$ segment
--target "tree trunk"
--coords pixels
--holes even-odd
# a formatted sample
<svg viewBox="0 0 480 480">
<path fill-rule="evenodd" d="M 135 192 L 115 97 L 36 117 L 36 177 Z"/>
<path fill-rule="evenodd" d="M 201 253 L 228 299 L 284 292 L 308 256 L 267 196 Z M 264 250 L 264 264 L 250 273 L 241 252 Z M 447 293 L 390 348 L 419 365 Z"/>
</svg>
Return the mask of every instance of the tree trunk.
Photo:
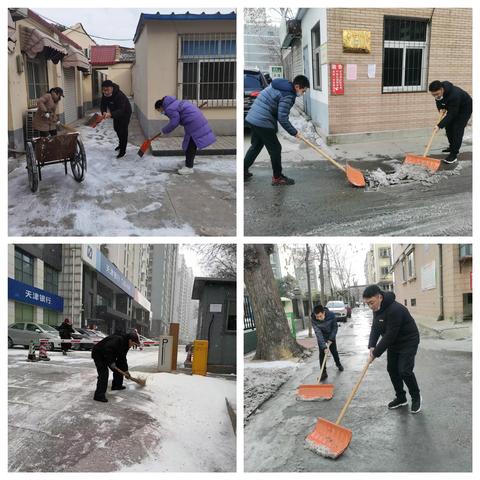
<svg viewBox="0 0 480 480">
<path fill-rule="evenodd" d="M 305 259 L 306 263 L 307 285 L 309 303 L 308 320 L 308 334 L 309 338 L 313 337 L 311 318 L 311 314 L 313 310 L 313 306 L 311 286 L 310 271 L 310 266 L 309 262 L 310 258 L 310 246 L 306 243 L 306 257 Z"/>
<path fill-rule="evenodd" d="M 257 337 L 256 360 L 277 360 L 302 356 L 304 349 L 292 337 L 285 312 L 275 282 L 269 258 L 269 254 L 273 246 L 260 244 L 244 245 L 244 282 L 251 302 L 255 320 Z"/>
</svg>

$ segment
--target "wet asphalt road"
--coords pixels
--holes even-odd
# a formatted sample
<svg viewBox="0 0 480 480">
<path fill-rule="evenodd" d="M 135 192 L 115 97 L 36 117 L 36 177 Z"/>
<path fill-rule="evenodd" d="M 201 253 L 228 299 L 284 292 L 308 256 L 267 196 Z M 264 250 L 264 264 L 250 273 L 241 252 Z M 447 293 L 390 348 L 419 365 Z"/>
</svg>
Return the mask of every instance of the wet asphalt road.
<svg viewBox="0 0 480 480">
<path fill-rule="evenodd" d="M 463 351 L 460 345 L 456 348 L 442 340 L 422 337 L 415 370 L 423 398 L 423 410 L 415 416 L 409 412 L 410 406 L 390 411 L 385 406 L 395 396 L 387 373 L 385 355 L 372 364 L 342 423 L 353 432 L 352 441 L 344 454 L 335 460 L 322 457 L 304 447 L 304 437 L 313 430 L 317 416 L 335 422 L 343 404 L 358 378 L 367 358 L 367 347 L 371 313 L 367 310 L 354 309 L 352 320 L 340 327 L 337 342 L 345 372 L 340 373 L 330 360 L 328 381 L 336 386 L 332 401 L 302 402 L 294 400 L 297 385 L 315 382 L 319 371 L 317 349 L 306 365 L 282 386 L 275 396 L 263 405 L 260 412 L 251 417 L 245 429 L 245 471 L 356 472 L 370 471 L 375 472 L 467 472 L 472 470 L 472 378 L 471 353 Z"/>
<path fill-rule="evenodd" d="M 380 188 L 376 191 L 351 187 L 343 173 L 325 161 L 307 159 L 295 162 L 287 160 L 296 154 L 290 151 L 284 164 L 284 174 L 294 179 L 296 184 L 292 186 L 271 187 L 271 168 L 268 162 L 257 162 L 252 168 L 253 177 L 244 185 L 244 202 L 245 236 L 381 236 L 398 235 L 413 236 L 470 236 L 472 231 L 472 152 L 464 152 L 458 157 L 462 167 L 460 174 L 446 177 L 436 184 L 426 186 L 416 182 Z M 378 155 L 369 161 L 350 161 L 351 165 L 364 171 L 379 168 L 387 172 L 392 172 L 392 156 L 383 158 Z M 403 156 L 397 156 L 393 162 L 403 163 Z M 443 164 L 440 171 L 455 167 Z"/>
</svg>

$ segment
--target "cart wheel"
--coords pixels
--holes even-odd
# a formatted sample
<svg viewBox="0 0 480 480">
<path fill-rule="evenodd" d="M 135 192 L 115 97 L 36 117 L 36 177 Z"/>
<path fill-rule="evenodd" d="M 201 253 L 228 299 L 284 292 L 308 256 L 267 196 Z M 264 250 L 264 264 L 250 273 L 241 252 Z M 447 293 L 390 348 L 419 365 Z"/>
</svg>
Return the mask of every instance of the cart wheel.
<svg viewBox="0 0 480 480">
<path fill-rule="evenodd" d="M 73 176 L 77 182 L 82 182 L 85 177 L 85 172 L 87 169 L 87 164 L 85 150 L 82 141 L 78 137 L 74 156 L 70 163 Z"/>
<path fill-rule="evenodd" d="M 28 178 L 29 186 L 32 192 L 36 192 L 38 189 L 38 168 L 36 163 L 35 154 L 34 148 L 32 142 L 27 142 L 26 149 L 26 157 Z"/>
</svg>

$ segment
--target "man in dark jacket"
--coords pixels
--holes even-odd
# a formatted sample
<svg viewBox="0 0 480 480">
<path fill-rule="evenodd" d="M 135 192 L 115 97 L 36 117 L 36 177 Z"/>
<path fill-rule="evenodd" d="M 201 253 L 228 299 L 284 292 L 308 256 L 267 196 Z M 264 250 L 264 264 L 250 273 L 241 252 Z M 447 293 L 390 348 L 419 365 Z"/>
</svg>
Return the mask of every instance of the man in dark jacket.
<svg viewBox="0 0 480 480">
<path fill-rule="evenodd" d="M 129 99 L 119 88 L 119 86 L 110 80 L 106 80 L 102 82 L 102 88 L 101 111 L 104 118 L 113 118 L 113 126 L 119 140 L 119 144 L 114 150 L 119 152 L 117 158 L 125 156 L 128 138 L 128 128 L 132 111 Z"/>
<path fill-rule="evenodd" d="M 289 113 L 295 102 L 297 96 L 303 95 L 310 86 L 308 78 L 299 74 L 291 83 L 285 79 L 274 79 L 271 84 L 260 93 L 251 107 L 246 117 L 246 121 L 251 129 L 251 145 L 244 158 L 244 179 L 248 180 L 252 175 L 249 170 L 262 149 L 265 146 L 270 156 L 273 172 L 272 185 L 292 185 L 296 182 L 282 174 L 281 153 L 281 145 L 277 137 L 278 123 L 292 136 L 300 138 L 300 134 L 294 126 L 289 122 Z"/>
<path fill-rule="evenodd" d="M 74 332 L 71 322 L 68 318 L 65 318 L 63 323 L 58 328 L 59 334 L 61 339 L 63 340 L 68 339 L 66 340 L 71 339 Z M 71 348 L 71 343 L 65 342 L 62 341 L 61 346 L 62 351 L 63 355 L 67 355 L 68 350 Z"/>
<path fill-rule="evenodd" d="M 338 326 L 335 314 L 321 305 L 316 305 L 311 316 L 313 328 L 316 336 L 319 349 L 319 356 L 320 368 L 321 368 L 325 355 L 330 351 L 334 359 L 336 366 L 342 372 L 344 369 L 340 361 L 336 343 L 336 337 Z M 328 377 L 326 365 L 321 375 L 321 381 Z"/>
<path fill-rule="evenodd" d="M 108 385 L 109 367 L 113 372 L 112 390 L 122 390 L 126 388 L 123 384 L 123 375 L 116 370 L 117 368 L 125 372 L 127 378 L 131 378 L 128 371 L 127 354 L 129 349 L 135 344 L 140 345 L 140 340 L 136 331 L 131 333 L 120 335 L 114 334 L 106 337 L 95 345 L 92 350 L 92 356 L 98 373 L 96 390 L 94 396 L 94 400 L 104 402 L 108 401 L 105 395 Z"/>
<path fill-rule="evenodd" d="M 446 116 L 439 122 L 436 128 L 439 129 L 445 128 L 447 137 L 449 142 L 449 147 L 442 151 L 450 153 L 444 160 L 445 163 L 453 163 L 457 161 L 457 157 L 463 140 L 464 131 L 472 113 L 472 98 L 467 92 L 447 81 L 441 82 L 437 80 L 430 83 L 429 90 L 436 102 L 437 110 L 446 112 Z"/>
<path fill-rule="evenodd" d="M 418 413 L 421 409 L 421 395 L 414 372 L 415 358 L 420 340 L 419 331 L 413 318 L 405 306 L 395 301 L 395 294 L 391 292 L 384 292 L 376 285 L 370 285 L 363 291 L 363 297 L 365 302 L 373 312 L 373 321 L 369 338 L 370 362 L 379 357 L 387 350 L 387 369 L 397 397 L 387 405 L 390 410 L 407 405 L 406 393 L 404 389 L 404 384 L 406 385 L 412 398 L 411 413 Z"/>
</svg>

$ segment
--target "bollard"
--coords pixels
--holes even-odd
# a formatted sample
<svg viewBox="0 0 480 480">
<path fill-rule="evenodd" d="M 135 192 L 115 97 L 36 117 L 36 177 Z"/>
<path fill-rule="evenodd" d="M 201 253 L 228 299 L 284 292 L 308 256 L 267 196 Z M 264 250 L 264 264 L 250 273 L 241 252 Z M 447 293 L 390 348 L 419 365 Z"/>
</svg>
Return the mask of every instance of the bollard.
<svg viewBox="0 0 480 480">
<path fill-rule="evenodd" d="M 35 353 L 35 345 L 33 341 L 33 340 L 30 342 L 28 355 L 27 357 L 27 361 L 34 362 L 38 360 Z"/>
</svg>

